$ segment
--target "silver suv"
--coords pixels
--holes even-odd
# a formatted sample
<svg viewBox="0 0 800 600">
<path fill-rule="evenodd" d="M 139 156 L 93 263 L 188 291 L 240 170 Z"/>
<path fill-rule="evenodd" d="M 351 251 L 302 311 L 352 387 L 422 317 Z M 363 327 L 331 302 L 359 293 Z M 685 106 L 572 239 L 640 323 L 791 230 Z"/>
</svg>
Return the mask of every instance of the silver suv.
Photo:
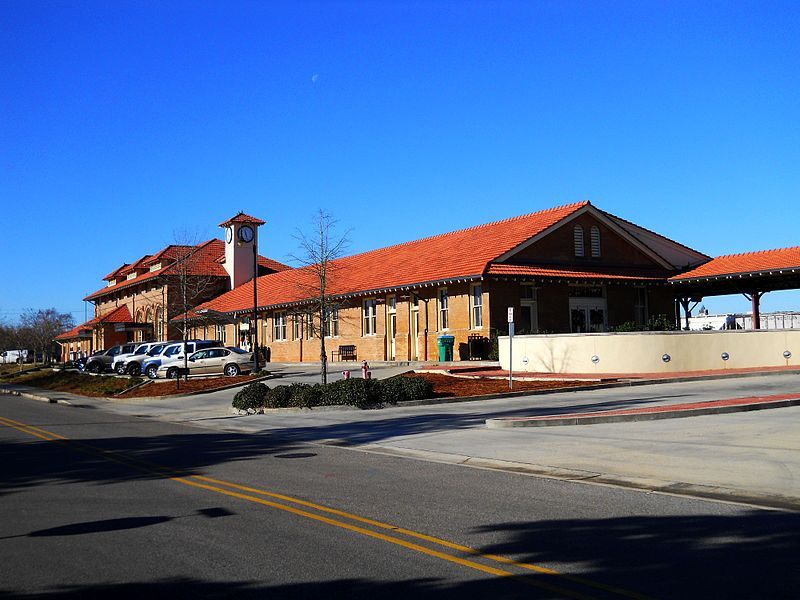
<svg viewBox="0 0 800 600">
<path fill-rule="evenodd" d="M 133 343 L 128 343 L 114 346 L 104 351 L 99 351 L 88 358 L 83 369 L 91 373 L 100 374 L 110 369 L 115 357 L 121 354 L 128 353 L 132 353 L 137 344 Z"/>
</svg>

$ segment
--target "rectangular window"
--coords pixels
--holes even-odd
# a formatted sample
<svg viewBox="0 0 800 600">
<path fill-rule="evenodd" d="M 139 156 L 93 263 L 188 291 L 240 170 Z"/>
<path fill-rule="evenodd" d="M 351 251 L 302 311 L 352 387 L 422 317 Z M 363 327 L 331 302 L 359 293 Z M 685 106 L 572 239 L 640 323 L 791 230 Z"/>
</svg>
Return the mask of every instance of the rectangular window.
<svg viewBox="0 0 800 600">
<path fill-rule="evenodd" d="M 313 339 L 315 336 L 314 317 L 314 313 L 306 313 L 305 318 L 306 339 Z"/>
<path fill-rule="evenodd" d="M 483 324 L 482 319 L 482 311 L 483 307 L 482 294 L 482 284 L 476 284 L 471 287 L 470 303 L 471 311 L 470 309 L 471 327 L 473 329 L 477 329 L 482 328 Z"/>
<path fill-rule="evenodd" d="M 377 316 L 376 305 L 377 303 L 375 299 L 363 300 L 363 310 L 362 308 L 363 322 L 362 330 L 364 336 L 371 335 L 375 335 L 377 331 Z"/>
<path fill-rule="evenodd" d="M 635 287 L 636 299 L 634 307 L 634 320 L 637 325 L 642 326 L 646 324 L 648 319 L 647 300 L 647 289 L 643 287 Z"/>
<path fill-rule="evenodd" d="M 519 326 L 517 332 L 519 334 L 532 334 L 538 332 L 538 315 L 537 290 L 535 286 L 531 284 L 522 284 L 520 292 L 520 311 Z"/>
<path fill-rule="evenodd" d="M 285 311 L 279 311 L 274 313 L 273 318 L 273 339 L 276 341 L 282 341 L 286 340 L 286 315 Z"/>
<path fill-rule="evenodd" d="M 439 330 L 447 330 L 449 326 L 449 311 L 448 313 L 449 299 L 447 288 L 441 288 L 438 293 L 438 304 L 439 302 L 438 320 Z"/>
<path fill-rule="evenodd" d="M 328 309 L 325 322 L 325 337 L 336 337 L 339 335 L 338 322 L 338 309 L 332 308 Z"/>
<path fill-rule="evenodd" d="M 302 336 L 301 335 L 301 319 L 300 315 L 292 315 L 292 340 L 300 340 Z"/>
<path fill-rule="evenodd" d="M 227 342 L 226 341 L 226 329 L 224 325 L 215 325 L 215 339 L 223 343 Z"/>
</svg>

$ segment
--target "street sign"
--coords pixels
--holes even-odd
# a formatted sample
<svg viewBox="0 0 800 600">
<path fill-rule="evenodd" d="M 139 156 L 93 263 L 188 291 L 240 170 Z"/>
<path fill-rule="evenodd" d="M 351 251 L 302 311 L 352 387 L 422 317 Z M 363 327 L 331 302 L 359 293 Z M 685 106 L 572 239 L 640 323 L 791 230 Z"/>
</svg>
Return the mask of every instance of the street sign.
<svg viewBox="0 0 800 600">
<path fill-rule="evenodd" d="M 509 346 L 509 389 L 513 389 L 513 365 L 512 367 L 513 359 L 513 349 L 514 323 L 514 307 L 508 307 L 508 324 Z"/>
</svg>

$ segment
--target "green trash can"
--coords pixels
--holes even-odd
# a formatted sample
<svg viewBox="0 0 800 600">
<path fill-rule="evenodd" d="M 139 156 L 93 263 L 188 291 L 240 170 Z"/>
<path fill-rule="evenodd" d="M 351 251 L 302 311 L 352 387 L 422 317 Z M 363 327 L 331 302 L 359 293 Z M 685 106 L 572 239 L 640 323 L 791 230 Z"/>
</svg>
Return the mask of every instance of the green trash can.
<svg viewBox="0 0 800 600">
<path fill-rule="evenodd" d="M 455 337 L 451 335 L 441 335 L 437 337 L 439 353 L 439 362 L 452 361 L 453 359 L 453 350 Z"/>
</svg>

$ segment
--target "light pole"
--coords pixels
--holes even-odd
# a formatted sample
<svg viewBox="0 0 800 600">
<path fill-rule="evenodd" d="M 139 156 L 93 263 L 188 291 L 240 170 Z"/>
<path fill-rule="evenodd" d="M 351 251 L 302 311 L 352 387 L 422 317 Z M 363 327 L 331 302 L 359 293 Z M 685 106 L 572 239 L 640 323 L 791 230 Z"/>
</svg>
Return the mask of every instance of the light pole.
<svg viewBox="0 0 800 600">
<path fill-rule="evenodd" d="M 259 368 L 259 352 L 257 326 L 257 305 L 258 301 L 257 292 L 258 263 L 257 258 L 257 237 L 254 236 L 253 245 L 253 307 L 251 323 L 252 331 L 254 363 L 254 372 L 258 374 Z"/>
</svg>

